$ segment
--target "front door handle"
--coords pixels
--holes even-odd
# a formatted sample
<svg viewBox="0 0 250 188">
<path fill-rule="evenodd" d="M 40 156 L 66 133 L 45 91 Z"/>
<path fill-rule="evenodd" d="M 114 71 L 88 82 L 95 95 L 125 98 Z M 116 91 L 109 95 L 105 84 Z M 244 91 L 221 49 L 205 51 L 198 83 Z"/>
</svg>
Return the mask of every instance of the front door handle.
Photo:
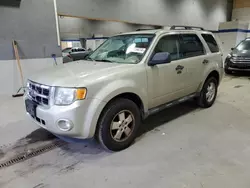
<svg viewBox="0 0 250 188">
<path fill-rule="evenodd" d="M 205 59 L 203 62 L 203 64 L 208 64 L 209 62 L 209 60 Z"/>
<path fill-rule="evenodd" d="M 184 66 L 178 65 L 175 70 L 178 71 L 180 71 L 184 69 Z"/>
</svg>

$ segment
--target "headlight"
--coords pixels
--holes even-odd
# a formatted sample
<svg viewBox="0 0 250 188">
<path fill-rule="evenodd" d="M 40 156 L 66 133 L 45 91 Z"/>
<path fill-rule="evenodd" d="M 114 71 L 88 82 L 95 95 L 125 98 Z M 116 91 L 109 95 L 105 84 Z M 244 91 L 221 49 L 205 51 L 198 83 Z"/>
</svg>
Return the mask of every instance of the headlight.
<svg viewBox="0 0 250 188">
<path fill-rule="evenodd" d="M 69 105 L 73 103 L 73 102 L 77 100 L 81 100 L 85 99 L 87 92 L 86 88 L 64 88 L 56 87 L 55 92 L 55 102 L 54 100 L 55 105 Z"/>
<path fill-rule="evenodd" d="M 228 56 L 225 60 L 225 65 L 232 63 L 234 63 L 233 58 L 232 56 Z"/>
</svg>

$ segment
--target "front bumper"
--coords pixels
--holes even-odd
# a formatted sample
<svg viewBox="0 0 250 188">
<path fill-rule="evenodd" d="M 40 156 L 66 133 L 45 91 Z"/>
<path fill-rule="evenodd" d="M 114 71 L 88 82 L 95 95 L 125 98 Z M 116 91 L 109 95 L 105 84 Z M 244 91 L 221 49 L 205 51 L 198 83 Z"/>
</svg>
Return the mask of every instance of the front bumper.
<svg viewBox="0 0 250 188">
<path fill-rule="evenodd" d="M 36 118 L 32 117 L 27 113 L 28 115 L 36 124 L 54 134 L 64 136 L 76 138 L 89 138 L 93 137 L 98 119 L 101 112 L 106 103 L 101 101 L 97 99 L 86 99 L 81 101 L 77 101 L 70 105 L 66 106 L 59 106 L 55 105 L 51 106 L 46 106 L 38 105 L 36 109 Z M 58 120 L 62 120 L 61 119 L 70 121 L 73 125 L 72 129 L 68 131 L 64 131 L 59 128 L 57 124 Z M 29 98 L 26 95 L 25 100 Z"/>
<path fill-rule="evenodd" d="M 243 68 L 237 68 L 227 67 L 226 69 L 233 71 L 250 71 L 250 69 L 249 68 L 245 69 L 247 68 L 241 69 Z"/>
<path fill-rule="evenodd" d="M 235 62 L 227 61 L 225 64 L 225 69 L 233 71 L 250 71 L 250 62 Z"/>
</svg>

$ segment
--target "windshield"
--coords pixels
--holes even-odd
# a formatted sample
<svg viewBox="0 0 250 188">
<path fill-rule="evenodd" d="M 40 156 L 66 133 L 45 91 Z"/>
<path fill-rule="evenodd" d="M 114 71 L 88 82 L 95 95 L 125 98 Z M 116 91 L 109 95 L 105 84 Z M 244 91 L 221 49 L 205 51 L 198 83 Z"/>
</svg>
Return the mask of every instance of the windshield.
<svg viewBox="0 0 250 188">
<path fill-rule="evenodd" d="M 135 64 L 141 61 L 150 45 L 153 38 L 154 38 L 154 34 L 132 34 L 130 35 L 125 35 L 115 36 L 110 38 L 106 41 L 88 57 L 89 60 L 98 61 L 110 62 L 123 63 L 130 63 Z"/>
<path fill-rule="evenodd" d="M 250 39 L 247 39 L 243 41 L 236 47 L 236 50 L 240 51 L 245 50 L 250 50 Z"/>
</svg>

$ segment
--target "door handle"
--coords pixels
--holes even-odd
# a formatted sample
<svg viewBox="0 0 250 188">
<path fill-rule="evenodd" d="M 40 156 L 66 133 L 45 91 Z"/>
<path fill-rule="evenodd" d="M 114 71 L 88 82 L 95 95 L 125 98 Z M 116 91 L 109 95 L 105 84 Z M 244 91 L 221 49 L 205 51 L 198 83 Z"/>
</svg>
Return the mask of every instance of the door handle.
<svg viewBox="0 0 250 188">
<path fill-rule="evenodd" d="M 180 71 L 184 69 L 184 66 L 178 65 L 175 70 L 178 71 Z"/>
<path fill-rule="evenodd" d="M 209 62 L 209 60 L 205 59 L 203 62 L 203 64 L 208 64 Z"/>
</svg>

